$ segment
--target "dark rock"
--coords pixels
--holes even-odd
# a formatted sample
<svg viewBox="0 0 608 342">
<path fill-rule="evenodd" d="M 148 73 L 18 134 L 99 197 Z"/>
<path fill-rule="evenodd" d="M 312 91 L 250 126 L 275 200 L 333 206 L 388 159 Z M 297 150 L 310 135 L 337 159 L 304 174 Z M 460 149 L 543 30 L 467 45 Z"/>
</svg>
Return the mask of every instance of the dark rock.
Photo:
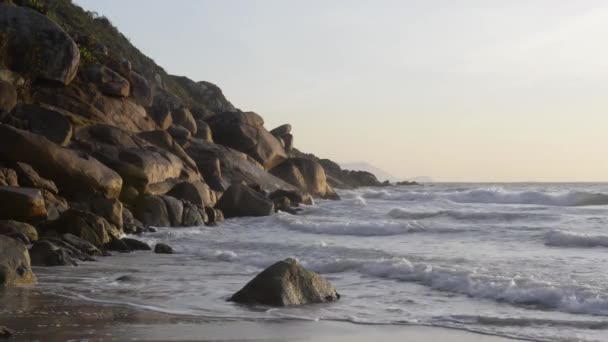
<svg viewBox="0 0 608 342">
<path fill-rule="evenodd" d="M 202 81 L 200 82 L 194 82 L 186 77 L 169 75 L 171 78 L 182 86 L 186 91 L 188 96 L 195 100 L 196 102 L 201 104 L 211 112 L 214 113 L 233 112 L 238 111 L 224 96 L 220 88 L 211 83 Z M 200 110 L 195 111 L 200 113 Z M 197 118 L 202 119 L 202 117 L 198 117 Z"/>
<path fill-rule="evenodd" d="M 193 159 L 187 154 L 179 144 L 175 142 L 171 135 L 167 132 L 158 130 L 159 131 L 154 131 L 142 132 L 137 135 L 150 143 L 158 147 L 166 150 L 172 153 L 180 158 L 186 165 L 194 170 L 197 170 L 197 166 Z"/>
<path fill-rule="evenodd" d="M 24 188 L 5 186 L 0 186 L 0 210 L 0 220 L 15 220 L 29 222 L 36 222 L 47 218 L 47 213 L 44 199 L 40 190 L 31 188 Z"/>
<path fill-rule="evenodd" d="M 110 251 L 113 251 L 121 253 L 129 253 L 133 250 L 121 239 L 114 239 L 108 243 L 104 245 L 104 248 Z"/>
<path fill-rule="evenodd" d="M 291 202 L 289 198 L 285 196 L 274 200 L 275 209 L 276 211 L 291 212 Z"/>
<path fill-rule="evenodd" d="M 57 111 L 35 105 L 25 104 L 21 104 L 16 107 L 12 117 L 22 123 L 20 128 L 25 129 L 33 133 L 41 135 L 58 145 L 65 146 L 68 144 L 73 134 L 73 130 L 71 122 L 64 115 Z"/>
<path fill-rule="evenodd" d="M 131 238 L 123 238 L 122 241 L 132 250 L 148 251 L 152 249 L 151 248 L 147 243 Z"/>
<path fill-rule="evenodd" d="M 160 254 L 173 254 L 174 252 L 174 251 L 172 247 L 166 244 L 162 243 L 157 243 L 155 246 L 154 251 L 155 253 Z"/>
<path fill-rule="evenodd" d="M 259 274 L 244 287 L 230 298 L 230 301 L 246 304 L 258 304 L 274 306 L 282 306 L 329 302 L 337 300 L 341 297 L 327 280 L 315 273 L 307 270 L 294 259 L 289 258 L 278 262 L 272 265 Z"/>
<path fill-rule="evenodd" d="M 33 242 L 38 240 L 38 233 L 37 229 L 33 226 L 27 223 L 10 220 L 0 220 L 0 234 L 5 235 L 16 233 L 22 234 L 26 236 L 28 240 Z"/>
<path fill-rule="evenodd" d="M 199 139 L 203 140 L 209 143 L 213 143 L 212 132 L 209 126 L 205 121 L 201 120 L 196 120 L 197 129 L 197 133 L 194 136 Z"/>
<path fill-rule="evenodd" d="M 87 65 L 85 73 L 87 81 L 95 83 L 100 91 L 105 94 L 110 96 L 127 97 L 130 91 L 130 85 L 127 79 L 123 77 L 116 72 L 104 65 L 96 63 Z"/>
<path fill-rule="evenodd" d="M 86 207 L 89 211 L 106 219 L 109 223 L 113 224 L 120 229 L 122 229 L 124 224 L 123 217 L 123 204 L 119 200 L 115 199 L 107 199 L 103 197 L 96 196 L 86 201 Z"/>
<path fill-rule="evenodd" d="M 190 131 L 183 127 L 175 124 L 174 124 L 167 128 L 167 132 L 171 135 L 171 137 L 180 141 L 185 141 L 190 140 L 192 136 Z"/>
<path fill-rule="evenodd" d="M 168 195 L 184 201 L 188 201 L 201 207 L 209 206 L 213 206 L 216 202 L 215 195 L 211 190 L 208 185 L 201 181 L 196 181 L 192 182 L 182 182 L 178 184 L 170 190 L 167 194 Z"/>
<path fill-rule="evenodd" d="M 201 171 L 206 182 L 216 191 L 223 191 L 229 187 L 232 183 L 244 181 L 249 184 L 259 184 L 265 189 L 271 191 L 279 189 L 295 190 L 295 187 L 265 171 L 261 165 L 250 157 L 243 153 L 230 148 L 217 144 L 211 144 L 199 139 L 192 139 L 190 146 L 186 148 L 186 152 L 192 157 Z"/>
<path fill-rule="evenodd" d="M 4 81 L 0 79 L 0 113 L 5 112 L 11 112 L 17 103 L 17 94 L 16 90 L 12 84 Z"/>
<path fill-rule="evenodd" d="M 65 250 L 58 247 L 49 241 L 45 240 L 41 240 L 34 243 L 30 250 L 31 264 L 34 266 L 77 266 L 77 264 Z"/>
<path fill-rule="evenodd" d="M 287 134 L 281 137 L 284 143 L 284 148 L 287 153 L 289 153 L 292 151 L 293 147 L 293 135 L 291 134 Z"/>
<path fill-rule="evenodd" d="M 156 103 L 147 109 L 148 114 L 156 123 L 161 129 L 165 130 L 169 128 L 173 123 L 173 119 L 171 110 L 166 104 Z"/>
<path fill-rule="evenodd" d="M 418 182 L 414 181 L 401 181 L 396 183 L 397 186 L 408 186 L 421 185 Z"/>
<path fill-rule="evenodd" d="M 188 227 L 201 226 L 205 224 L 205 217 L 202 216 L 201 213 L 196 205 L 188 202 L 184 202 L 183 205 L 184 208 L 182 220 L 182 225 Z"/>
<path fill-rule="evenodd" d="M 20 186 L 37 188 L 47 190 L 55 194 L 59 193 L 57 187 L 53 181 L 46 179 L 42 177 L 28 164 L 20 162 L 16 162 L 15 165 L 15 169 L 18 176 Z"/>
<path fill-rule="evenodd" d="M 292 206 L 297 206 L 301 203 L 307 204 L 308 203 L 304 203 L 305 199 L 305 197 L 300 191 L 294 190 L 288 191 L 290 190 L 285 190 L 279 189 L 269 194 L 268 198 L 274 201 L 278 200 L 284 197 L 288 198 Z"/>
<path fill-rule="evenodd" d="M 100 193 L 109 198 L 116 198 L 120 193 L 122 185 L 122 179 L 118 174 L 90 156 L 61 147 L 41 136 L 5 125 L 0 125 L 0 156 L 13 161 L 20 161 L 29 164 L 43 176 L 54 181 L 64 194 L 69 194 L 74 196 L 83 195 L 87 197 L 94 193 Z"/>
<path fill-rule="evenodd" d="M 91 154 L 120 174 L 124 181 L 125 185 L 134 187 L 139 193 L 164 194 L 176 184 L 182 180 L 200 178 L 197 170 L 191 168 L 176 155 L 166 150 L 153 145 L 147 141 L 130 132 L 125 131 L 115 127 L 103 125 L 94 125 L 78 130 L 75 136 L 75 146 Z"/>
<path fill-rule="evenodd" d="M 171 226 L 167 206 L 161 197 L 153 195 L 143 195 L 136 201 L 133 213 L 135 217 L 145 225 L 161 227 L 167 227 Z"/>
<path fill-rule="evenodd" d="M 173 124 L 184 128 L 188 131 L 193 135 L 197 133 L 197 125 L 195 120 L 191 112 L 187 108 L 183 107 L 180 107 L 173 110 L 172 109 Z"/>
<path fill-rule="evenodd" d="M 15 331 L 4 326 L 0 326 L 0 338 L 6 339 L 12 337 L 15 333 Z"/>
<path fill-rule="evenodd" d="M 321 164 L 314 160 L 303 158 L 292 158 L 269 171 L 274 175 L 297 187 L 302 191 L 321 198 L 332 199 L 339 199 L 338 196 L 327 182 L 325 172 Z"/>
<path fill-rule="evenodd" d="M 47 190 L 42 190 L 42 192 L 46 206 L 47 214 L 47 220 L 54 220 L 60 217 L 61 214 L 66 211 L 69 207 L 67 201 L 63 198 Z"/>
<path fill-rule="evenodd" d="M 289 124 L 286 124 L 279 126 L 271 130 L 270 133 L 276 137 L 282 137 L 290 133 L 292 128 L 293 127 Z"/>
<path fill-rule="evenodd" d="M 204 209 L 206 213 L 207 219 L 208 217 L 207 224 L 208 225 L 214 225 L 218 223 L 216 222 L 220 222 L 223 221 L 224 217 L 222 211 L 218 209 L 211 207 L 205 207 Z"/>
<path fill-rule="evenodd" d="M 120 239 L 121 231 L 114 225 L 103 218 L 88 211 L 79 210 L 71 208 L 62 214 L 60 218 L 55 221 L 51 222 L 44 227 L 45 230 L 53 230 L 62 234 L 69 233 L 89 242 L 97 247 L 101 247 L 113 240 Z"/>
<path fill-rule="evenodd" d="M 36 84 L 36 92 L 32 94 L 32 101 L 36 103 L 42 103 L 70 116 L 74 119 L 74 123 L 83 126 L 94 124 L 104 124 L 116 126 L 131 132 L 139 132 L 159 129 L 158 125 L 148 115 L 145 108 L 136 103 L 134 99 L 120 97 L 106 96 L 93 84 L 78 78 L 66 87 L 59 87 L 42 84 Z"/>
<path fill-rule="evenodd" d="M 18 177 L 16 171 L 12 169 L 4 167 L 0 167 L 0 186 L 15 186 L 13 187 L 19 186 L 18 181 Z"/>
<path fill-rule="evenodd" d="M 22 243 L 27 246 L 29 246 L 31 243 L 30 239 L 24 234 L 22 233 L 17 232 L 13 232 L 13 233 L 4 234 L 0 234 L 14 239 Z"/>
<path fill-rule="evenodd" d="M 226 218 L 245 216 L 270 216 L 274 211 L 274 203 L 263 196 L 246 185 L 237 183 L 230 186 L 218 201 L 215 207 L 221 210 Z"/>
<path fill-rule="evenodd" d="M 131 87 L 130 88 L 130 96 L 132 96 L 138 104 L 142 106 L 147 107 L 151 106 L 153 101 L 152 90 L 147 80 L 144 77 L 132 71 L 131 70 L 129 79 Z"/>
<path fill-rule="evenodd" d="M 79 49 L 74 42 L 60 27 L 47 17 L 29 8 L 13 6 L 3 3 L 0 6 L 0 32 L 4 32 L 6 41 L 3 48 L 7 57 L 6 63 L 10 69 L 24 72 L 38 78 L 69 84 L 76 75 L 80 59 Z"/>
<path fill-rule="evenodd" d="M 0 235 L 0 285 L 32 284 L 36 282 L 36 278 L 33 272 L 32 272 L 30 259 L 28 251 L 24 244 L 16 240 L 6 236 Z"/>
<path fill-rule="evenodd" d="M 184 208 L 182 201 L 170 196 L 161 196 L 166 205 L 169 217 L 171 224 L 171 226 L 178 227 L 182 225 L 182 223 Z"/>
<path fill-rule="evenodd" d="M 132 213 L 129 209 L 123 207 L 123 231 L 128 234 L 139 234 L 144 232 L 145 228 L 142 222 L 136 219 Z"/>
<path fill-rule="evenodd" d="M 247 154 L 262 164 L 265 170 L 268 170 L 279 164 L 287 158 L 285 151 L 276 137 L 271 134 L 263 127 L 264 121 L 260 116 L 252 112 L 233 112 L 214 116 L 208 119 L 207 122 L 213 132 L 215 142 L 230 147 Z"/>
<path fill-rule="evenodd" d="M 90 256 L 102 256 L 103 252 L 98 248 L 94 245 L 88 241 L 80 238 L 72 234 L 66 233 L 61 236 L 61 240 L 83 253 Z"/>
</svg>

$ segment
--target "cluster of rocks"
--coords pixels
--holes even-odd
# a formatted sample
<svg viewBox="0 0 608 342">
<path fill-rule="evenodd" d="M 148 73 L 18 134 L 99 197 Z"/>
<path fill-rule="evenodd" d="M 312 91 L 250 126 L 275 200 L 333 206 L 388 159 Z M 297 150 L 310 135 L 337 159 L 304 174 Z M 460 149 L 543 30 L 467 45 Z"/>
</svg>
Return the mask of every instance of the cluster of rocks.
<svg viewBox="0 0 608 342">
<path fill-rule="evenodd" d="M 212 226 L 227 217 L 272 215 L 276 210 L 296 214 L 301 204 L 313 204 L 313 198 L 338 199 L 319 160 L 294 156 L 293 137 L 289 123 L 268 131 L 260 115 L 235 108 L 224 96 L 218 87 L 208 82 L 194 82 L 184 77 L 166 76 L 156 70 L 136 70 L 128 59 L 107 47 L 99 38 L 65 30 L 43 13 L 14 1 L 0 1 L 0 204 L 0 284 L 32 283 L 36 280 L 30 266 L 77 265 L 79 261 L 89 261 L 113 251 L 153 250 L 158 253 L 173 253 L 171 246 L 159 244 L 153 248 L 140 241 L 125 237 L 126 234 L 141 234 L 159 227 Z M 183 89 L 178 97 L 167 84 L 177 84 Z M 74 6 L 70 1 L 49 7 Z"/>
</svg>

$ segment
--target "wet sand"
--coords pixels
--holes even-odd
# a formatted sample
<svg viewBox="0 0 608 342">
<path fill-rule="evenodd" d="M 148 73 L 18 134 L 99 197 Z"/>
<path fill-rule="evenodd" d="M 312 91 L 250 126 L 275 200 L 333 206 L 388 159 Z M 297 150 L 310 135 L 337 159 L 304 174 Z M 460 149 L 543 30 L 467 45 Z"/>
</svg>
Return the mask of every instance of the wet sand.
<svg viewBox="0 0 608 342">
<path fill-rule="evenodd" d="M 127 306 L 103 304 L 45 294 L 34 287 L 0 289 L 0 323 L 16 331 L 15 336 L 7 341 L 78 341 L 82 340 L 95 341 L 328 341 L 403 341 L 414 342 L 431 341 L 476 342 L 505 342 L 514 340 L 456 330 L 430 327 L 407 326 L 366 325 L 339 322 L 281 321 L 246 321 L 216 320 L 196 317 L 166 314 Z"/>
</svg>

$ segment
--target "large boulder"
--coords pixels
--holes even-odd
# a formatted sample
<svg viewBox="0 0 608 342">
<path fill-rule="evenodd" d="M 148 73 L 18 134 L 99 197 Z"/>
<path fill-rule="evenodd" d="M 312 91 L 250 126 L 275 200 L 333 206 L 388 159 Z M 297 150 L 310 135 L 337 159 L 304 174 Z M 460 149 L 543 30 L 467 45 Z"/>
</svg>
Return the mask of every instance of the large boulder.
<svg viewBox="0 0 608 342">
<path fill-rule="evenodd" d="M 115 226 L 120 229 L 122 229 L 124 224 L 123 217 L 123 204 L 117 199 L 110 199 L 100 196 L 91 196 L 91 197 L 79 203 L 74 203 L 73 207 L 78 209 L 85 210 L 102 217 Z"/>
<path fill-rule="evenodd" d="M 182 225 L 183 219 L 184 209 L 184 205 L 182 201 L 170 196 L 161 196 L 161 197 L 165 203 L 170 221 L 171 226 L 177 227 Z"/>
<path fill-rule="evenodd" d="M 220 209 L 226 218 L 246 216 L 270 216 L 274 211 L 274 203 L 270 200 L 266 199 L 263 195 L 255 191 L 245 184 L 236 183 L 232 185 L 225 191 L 216 204 L 216 208 Z"/>
<path fill-rule="evenodd" d="M 90 156 L 82 153 L 58 146 L 42 136 L 8 126 L 0 124 L 0 157 L 14 161 L 22 161 L 32 166 L 43 176 L 54 181 L 59 187 L 63 195 L 78 196 L 89 196 L 93 193 L 100 193 L 109 198 L 116 198 L 120 193 L 122 186 L 122 179 L 118 174 Z"/>
<path fill-rule="evenodd" d="M 337 300 L 341 297 L 335 289 L 327 280 L 315 273 L 306 269 L 294 259 L 289 258 L 272 265 L 259 274 L 242 289 L 233 295 L 230 300 L 238 303 L 249 304 L 257 304 L 273 306 L 282 306 L 329 302 Z"/>
<path fill-rule="evenodd" d="M 138 104 L 142 106 L 147 107 L 151 105 L 153 100 L 152 90 L 147 80 L 143 77 L 135 72 L 131 71 L 129 76 L 130 86 L 130 96 L 132 96 Z"/>
<path fill-rule="evenodd" d="M 292 128 L 293 127 L 289 124 L 285 124 L 280 126 L 279 126 L 271 130 L 270 133 L 274 135 L 276 137 L 282 137 L 290 133 Z"/>
<path fill-rule="evenodd" d="M 137 132 L 155 130 L 160 129 L 153 119 L 149 117 L 146 109 L 131 98 L 127 98 L 103 95 L 95 84 L 89 83 L 79 76 L 68 87 L 54 87 L 44 84 L 37 84 L 35 92 L 32 96 L 32 101 L 65 113 L 72 117 L 74 124 L 81 126 L 93 124 L 106 124 L 118 127 L 131 132 Z"/>
<path fill-rule="evenodd" d="M 19 183 L 21 186 L 37 188 L 50 191 L 55 194 L 58 194 L 58 189 L 54 182 L 50 180 L 46 179 L 42 177 L 28 164 L 20 162 L 16 162 L 14 167 L 18 176 Z"/>
<path fill-rule="evenodd" d="M 15 106 L 17 102 L 17 94 L 14 86 L 10 83 L 0 80 L 0 113 L 5 112 L 11 112 Z"/>
<path fill-rule="evenodd" d="M 19 186 L 18 181 L 18 177 L 16 171 L 10 168 L 4 167 L 0 167 L 0 186 Z"/>
<path fill-rule="evenodd" d="M 263 165 L 266 170 L 268 170 L 279 164 L 287 158 L 286 153 L 279 140 L 264 128 L 264 121 L 260 116 L 252 112 L 234 112 L 232 113 L 225 113 L 211 117 L 205 121 L 209 124 L 214 135 L 214 141 L 218 143 L 232 148 L 247 154 Z"/>
<path fill-rule="evenodd" d="M 201 226 L 205 224 L 206 220 L 206 214 L 204 210 L 200 208 L 196 205 L 189 202 L 183 202 L 183 206 L 184 210 L 183 209 L 182 225 L 188 227 L 197 226 Z"/>
<path fill-rule="evenodd" d="M 214 193 L 211 190 L 208 185 L 201 181 L 195 181 L 191 182 L 184 182 L 177 184 L 174 188 L 170 190 L 167 194 L 181 200 L 188 201 L 201 207 L 209 206 L 213 206 L 216 201 Z"/>
<path fill-rule="evenodd" d="M 88 211 L 74 209 L 70 209 L 62 214 L 60 218 L 45 225 L 43 230 L 48 231 L 55 231 L 64 234 L 69 233 L 98 247 L 101 247 L 115 239 L 120 239 L 122 232 L 114 225 L 110 223 L 105 219 Z"/>
<path fill-rule="evenodd" d="M 170 190 L 173 186 L 181 181 L 199 178 L 198 172 L 187 165 L 182 159 L 170 152 L 154 145 L 132 133 L 111 126 L 101 125 L 95 125 L 77 130 L 73 146 L 89 153 L 120 174 L 124 181 L 125 185 L 133 187 L 140 193 L 163 194 Z"/>
<path fill-rule="evenodd" d="M 104 65 L 97 63 L 87 65 L 85 73 L 88 81 L 96 84 L 99 90 L 103 93 L 110 96 L 127 97 L 130 92 L 130 85 L 127 79 L 124 78 L 116 72 Z"/>
<path fill-rule="evenodd" d="M 46 219 L 47 217 L 47 213 L 44 199 L 40 190 L 31 188 L 25 188 L 6 186 L 0 186 L 0 220 L 15 220 L 29 222 L 34 222 Z"/>
<path fill-rule="evenodd" d="M 37 134 L 44 136 L 51 141 L 62 146 L 66 146 L 69 142 L 72 136 L 73 132 L 72 124 L 64 115 L 57 111 L 35 105 L 21 104 L 15 110 L 11 117 L 16 120 L 20 124 L 14 125 Z"/>
<path fill-rule="evenodd" d="M 140 221 L 147 226 L 166 227 L 172 226 L 168 210 L 164 200 L 160 196 L 150 195 L 142 195 L 136 202 L 133 212 L 134 216 Z"/>
<path fill-rule="evenodd" d="M 180 107 L 173 110 L 172 111 L 173 123 L 182 127 L 188 130 L 192 134 L 197 133 L 197 125 L 195 120 L 192 114 L 188 109 L 184 107 Z"/>
<path fill-rule="evenodd" d="M 31 284 L 36 282 L 36 278 L 31 268 L 31 264 L 28 251 L 24 244 L 16 240 L 6 236 L 0 235 L 0 286 L 5 285 Z"/>
<path fill-rule="evenodd" d="M 234 112 L 238 110 L 224 97 L 221 89 L 212 83 L 203 81 L 199 82 L 194 82 L 186 77 L 169 75 L 173 80 L 181 85 L 184 90 L 186 90 L 188 96 L 197 103 L 202 105 L 209 111 L 213 113 Z M 198 117 L 198 119 L 202 119 L 202 117 Z"/>
<path fill-rule="evenodd" d="M 335 192 L 327 182 L 325 172 L 321 164 L 314 160 L 306 158 L 291 158 L 269 171 L 274 175 L 295 186 L 302 191 L 306 193 L 328 199 L 337 199 L 339 198 Z"/>
<path fill-rule="evenodd" d="M 213 143 L 212 132 L 209 126 L 205 121 L 201 120 L 196 120 L 197 128 L 197 132 L 195 135 L 196 138 L 203 140 L 209 143 Z"/>
<path fill-rule="evenodd" d="M 248 184 L 258 184 L 265 190 L 270 191 L 274 191 L 278 189 L 295 190 L 296 188 L 279 178 L 265 171 L 263 167 L 259 163 L 249 156 L 243 153 L 228 147 L 222 145 L 210 143 L 199 139 L 192 139 L 191 143 L 185 150 L 192 158 L 195 161 L 205 180 L 215 191 L 223 191 L 228 188 L 231 184 L 239 182 L 245 182 Z"/>
<path fill-rule="evenodd" d="M 71 257 L 67 250 L 59 247 L 47 240 L 35 242 L 30 250 L 31 264 L 34 266 L 77 266 L 76 262 Z"/>
<path fill-rule="evenodd" d="M 38 234 L 37 229 L 33 226 L 27 223 L 17 221 L 9 220 L 0 220 L 0 235 L 9 235 L 17 233 L 25 235 L 29 241 L 38 241 Z"/>
<path fill-rule="evenodd" d="M 80 52 L 74 41 L 55 23 L 45 16 L 29 8 L 13 6 L 0 2 L 0 35 L 5 40 L 0 47 L 0 55 L 7 59 L 3 62 L 11 69 L 23 72 L 37 78 L 60 82 L 67 85 L 73 80 L 77 72 L 80 59 Z"/>
<path fill-rule="evenodd" d="M 154 131 L 142 132 L 137 135 L 150 143 L 158 147 L 166 150 L 174 154 L 180 158 L 186 165 L 194 170 L 197 170 L 197 166 L 195 162 L 173 138 L 167 131 L 158 130 Z"/>
</svg>

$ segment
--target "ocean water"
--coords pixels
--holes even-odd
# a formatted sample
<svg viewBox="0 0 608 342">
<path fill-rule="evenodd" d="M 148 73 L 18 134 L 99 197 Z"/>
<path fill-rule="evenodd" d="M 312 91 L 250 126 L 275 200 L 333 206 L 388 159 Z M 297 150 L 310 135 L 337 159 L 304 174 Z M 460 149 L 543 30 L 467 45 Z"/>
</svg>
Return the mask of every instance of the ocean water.
<svg viewBox="0 0 608 342">
<path fill-rule="evenodd" d="M 296 216 L 283 213 L 264 218 L 244 218 L 228 220 L 216 227 L 162 228 L 141 238 L 150 243 L 161 241 L 172 245 L 179 254 L 163 255 L 142 252 L 116 255 L 73 268 L 38 268 L 39 288 L 58 294 L 104 302 L 125 304 L 171 313 L 201 316 L 216 320 L 331 320 L 365 324 L 392 325 L 412 324 L 440 326 L 537 341 L 608 341 L 608 184 L 430 184 L 425 186 L 374 188 L 340 191 L 343 201 L 319 201 Z M 296 258 L 307 267 L 324 275 L 335 285 L 343 298 L 335 303 L 286 308 L 246 307 L 225 301 L 265 267 L 288 256 Z"/>
</svg>

